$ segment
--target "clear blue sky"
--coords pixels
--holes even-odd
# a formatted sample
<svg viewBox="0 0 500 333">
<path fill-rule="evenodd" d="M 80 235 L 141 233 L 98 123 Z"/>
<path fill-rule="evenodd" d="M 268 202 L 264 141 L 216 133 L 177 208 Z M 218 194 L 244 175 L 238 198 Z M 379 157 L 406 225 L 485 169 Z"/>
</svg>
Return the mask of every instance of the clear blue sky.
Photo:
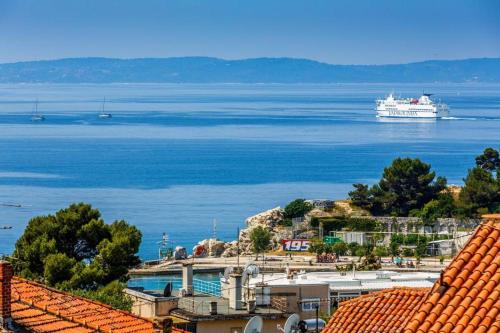
<svg viewBox="0 0 500 333">
<path fill-rule="evenodd" d="M 136 57 L 210 56 L 232 59 L 268 56 L 278 56 L 308 58 L 331 63 L 350 64 L 367 64 L 400 63 L 430 59 L 453 59 L 473 57 L 500 57 L 500 0 L 381 0 L 377 1 L 305 0 L 139 0 L 135 1 L 121 0 L 0 0 L 0 62 L 71 57 L 96 56 L 129 58 Z"/>
</svg>

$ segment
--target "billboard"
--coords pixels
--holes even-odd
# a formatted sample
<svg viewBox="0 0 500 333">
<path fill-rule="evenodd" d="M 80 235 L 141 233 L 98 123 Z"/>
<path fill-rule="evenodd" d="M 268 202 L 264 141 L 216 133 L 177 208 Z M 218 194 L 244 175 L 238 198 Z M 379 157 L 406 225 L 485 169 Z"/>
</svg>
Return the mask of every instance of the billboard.
<svg viewBox="0 0 500 333">
<path fill-rule="evenodd" d="M 287 239 L 283 240 L 282 241 L 282 247 L 284 251 L 306 252 L 309 250 L 310 242 L 309 240 L 303 239 L 293 239 L 285 240 Z"/>
</svg>

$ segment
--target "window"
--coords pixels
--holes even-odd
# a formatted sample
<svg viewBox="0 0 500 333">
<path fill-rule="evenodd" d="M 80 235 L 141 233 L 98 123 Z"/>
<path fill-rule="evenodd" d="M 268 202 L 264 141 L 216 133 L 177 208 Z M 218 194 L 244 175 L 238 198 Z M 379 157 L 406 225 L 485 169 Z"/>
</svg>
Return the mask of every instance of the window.
<svg viewBox="0 0 500 333">
<path fill-rule="evenodd" d="M 301 304 L 302 302 L 302 310 L 303 312 L 316 311 L 316 307 L 319 307 L 320 305 L 320 300 L 319 298 L 316 298 L 312 299 L 302 299 Z"/>
</svg>

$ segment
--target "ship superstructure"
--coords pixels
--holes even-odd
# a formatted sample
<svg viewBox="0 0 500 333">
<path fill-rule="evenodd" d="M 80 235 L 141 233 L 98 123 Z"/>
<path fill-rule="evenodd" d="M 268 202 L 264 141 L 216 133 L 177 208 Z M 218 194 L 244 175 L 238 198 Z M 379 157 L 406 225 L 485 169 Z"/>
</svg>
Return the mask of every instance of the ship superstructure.
<svg viewBox="0 0 500 333">
<path fill-rule="evenodd" d="M 447 105 L 443 103 L 436 103 L 430 99 L 431 94 L 424 93 L 420 98 L 397 98 L 391 93 L 384 99 L 380 99 L 376 100 L 376 108 L 377 116 L 382 117 L 422 118 L 441 118 L 449 115 L 449 109 Z"/>
</svg>

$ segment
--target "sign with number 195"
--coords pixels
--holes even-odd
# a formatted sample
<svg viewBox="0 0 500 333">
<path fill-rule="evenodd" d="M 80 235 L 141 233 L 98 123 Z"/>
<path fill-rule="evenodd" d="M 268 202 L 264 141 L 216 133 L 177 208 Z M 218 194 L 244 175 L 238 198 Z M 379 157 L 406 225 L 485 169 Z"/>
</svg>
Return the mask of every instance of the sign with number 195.
<svg viewBox="0 0 500 333">
<path fill-rule="evenodd" d="M 284 251 L 288 251 L 307 252 L 308 250 L 310 245 L 310 241 L 309 240 L 299 239 L 293 239 L 291 240 L 282 240 L 282 246 Z"/>
</svg>

